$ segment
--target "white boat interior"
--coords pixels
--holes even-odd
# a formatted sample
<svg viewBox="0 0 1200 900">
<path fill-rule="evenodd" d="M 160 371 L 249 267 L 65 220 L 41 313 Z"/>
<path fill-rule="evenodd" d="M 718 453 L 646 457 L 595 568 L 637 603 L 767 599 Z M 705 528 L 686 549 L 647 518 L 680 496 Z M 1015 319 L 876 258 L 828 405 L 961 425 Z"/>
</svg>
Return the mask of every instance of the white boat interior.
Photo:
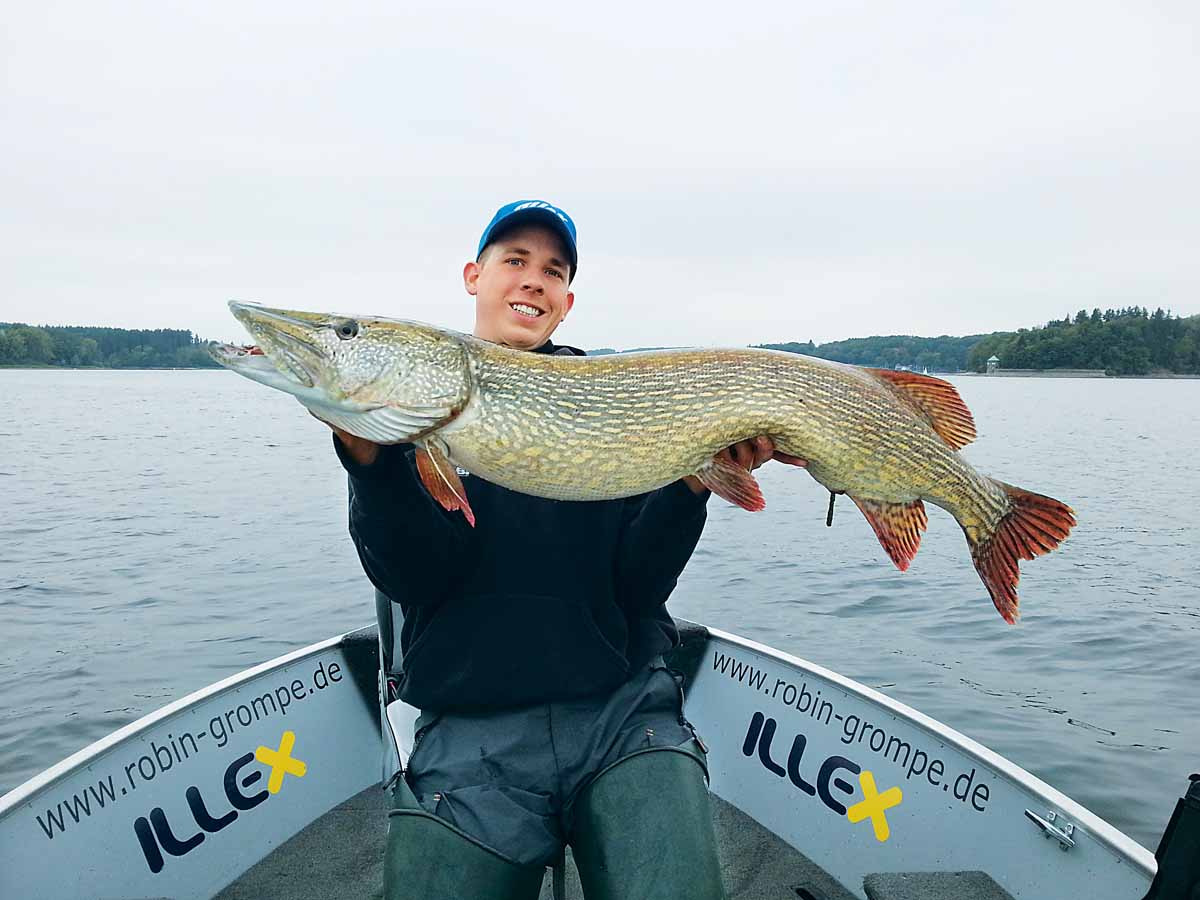
<svg viewBox="0 0 1200 900">
<path fill-rule="evenodd" d="M 681 644 L 667 662 L 686 676 L 686 714 L 706 741 L 723 875 L 729 896 L 738 900 L 905 900 L 918 897 L 975 900 L 1061 896 L 1137 900 L 1145 896 L 1158 868 L 1153 854 L 1061 793 L 971 739 L 865 686 L 810 663 L 730 634 L 681 621 Z M 388 658 L 392 636 L 371 626 L 324 641 L 233 676 L 150 714 L 61 762 L 0 799 L 0 897 L 380 898 L 388 795 L 380 787 L 403 765 L 413 712 L 396 701 L 381 715 L 378 686 L 381 654 Z M 568 855 L 565 897 L 581 897 Z M 541 896 L 552 896 L 549 873 Z"/>
</svg>

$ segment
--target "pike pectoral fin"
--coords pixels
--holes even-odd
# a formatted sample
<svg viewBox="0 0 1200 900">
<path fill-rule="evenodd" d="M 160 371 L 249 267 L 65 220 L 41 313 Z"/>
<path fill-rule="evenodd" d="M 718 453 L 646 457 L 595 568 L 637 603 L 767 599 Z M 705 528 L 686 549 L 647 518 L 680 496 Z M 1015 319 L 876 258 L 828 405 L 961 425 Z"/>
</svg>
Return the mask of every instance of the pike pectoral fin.
<svg viewBox="0 0 1200 900">
<path fill-rule="evenodd" d="M 850 497 L 862 512 L 877 536 L 883 548 L 900 571 L 906 570 L 918 551 L 922 533 L 928 524 L 923 502 L 919 499 L 910 504 L 891 503 Z"/>
<path fill-rule="evenodd" d="M 896 371 L 869 367 L 867 371 L 889 383 L 894 388 L 925 418 L 943 441 L 954 450 L 958 450 L 975 440 L 976 432 L 972 414 L 952 384 L 941 379 L 906 371 Z"/>
<path fill-rule="evenodd" d="M 414 453 L 422 482 L 436 501 L 447 511 L 461 510 L 469 524 L 474 527 L 475 517 L 467 499 L 466 490 L 454 467 L 439 446 L 429 441 L 422 441 Z"/>
<path fill-rule="evenodd" d="M 319 418 L 355 436 L 381 444 L 395 444 L 409 441 L 414 436 L 437 426 L 452 416 L 453 410 L 443 407 L 399 408 L 386 406 L 362 411 L 349 410 L 330 404 L 301 400 L 303 404 Z"/>
<path fill-rule="evenodd" d="M 750 472 L 724 456 L 717 456 L 695 473 L 695 477 L 709 490 L 733 504 L 750 511 L 760 511 L 766 506 L 760 487 Z"/>
</svg>

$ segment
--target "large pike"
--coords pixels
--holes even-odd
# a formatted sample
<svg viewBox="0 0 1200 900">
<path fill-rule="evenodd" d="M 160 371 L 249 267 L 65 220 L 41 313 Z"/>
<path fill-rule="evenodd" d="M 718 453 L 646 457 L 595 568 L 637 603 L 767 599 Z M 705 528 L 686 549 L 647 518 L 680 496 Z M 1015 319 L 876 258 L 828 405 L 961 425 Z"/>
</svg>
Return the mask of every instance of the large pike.
<svg viewBox="0 0 1200 900">
<path fill-rule="evenodd" d="M 759 349 L 692 349 L 581 358 L 522 352 L 421 323 L 271 309 L 233 302 L 230 308 L 258 343 L 254 348 L 212 345 L 215 360 L 254 380 L 293 394 L 318 417 L 356 436 L 384 444 L 414 442 L 422 481 L 442 506 L 475 520 L 455 465 L 515 491 L 562 500 L 601 500 L 640 494 L 693 474 L 715 493 L 751 511 L 765 506 L 760 489 L 750 473 L 714 455 L 738 441 L 767 434 L 781 452 L 808 460 L 808 472 L 832 493 L 846 493 L 861 509 L 896 567 L 904 571 L 916 554 L 927 521 L 923 500 L 947 510 L 964 530 L 975 566 L 1002 618 L 1013 623 L 1018 615 L 1018 563 L 1054 549 L 1076 523 L 1071 509 L 1058 501 L 980 475 L 956 452 L 975 438 L 974 420 L 952 384 L 912 373 L 856 367 L 790 353 Z"/>
</svg>

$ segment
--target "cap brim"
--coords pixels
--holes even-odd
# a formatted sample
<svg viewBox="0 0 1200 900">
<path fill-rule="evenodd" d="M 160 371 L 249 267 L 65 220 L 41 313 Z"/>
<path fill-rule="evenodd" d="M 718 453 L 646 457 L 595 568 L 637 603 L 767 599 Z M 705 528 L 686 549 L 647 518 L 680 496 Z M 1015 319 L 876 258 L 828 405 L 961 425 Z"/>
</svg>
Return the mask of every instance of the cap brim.
<svg viewBox="0 0 1200 900">
<path fill-rule="evenodd" d="M 483 245 L 484 249 L 506 233 L 516 228 L 533 223 L 548 226 L 559 236 L 569 256 L 572 279 L 578 267 L 577 250 L 572 235 L 560 218 L 548 209 L 531 208 L 512 213 L 494 226 L 488 234 Z"/>
</svg>

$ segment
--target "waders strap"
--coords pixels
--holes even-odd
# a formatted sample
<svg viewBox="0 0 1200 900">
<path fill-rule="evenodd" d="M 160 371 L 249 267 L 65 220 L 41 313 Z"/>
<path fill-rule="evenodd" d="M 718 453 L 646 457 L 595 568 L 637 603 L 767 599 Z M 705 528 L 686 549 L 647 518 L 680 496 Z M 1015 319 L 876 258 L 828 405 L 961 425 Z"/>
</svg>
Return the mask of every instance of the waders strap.
<svg viewBox="0 0 1200 900">
<path fill-rule="evenodd" d="M 565 849 L 559 852 L 552 865 L 552 892 L 553 900 L 565 900 L 566 894 L 566 879 L 565 870 L 566 866 Z"/>
<path fill-rule="evenodd" d="M 396 631 L 393 619 L 393 605 L 388 596 L 376 588 L 375 593 L 375 600 L 380 648 L 381 667 L 385 675 L 395 671 L 398 667 L 393 659 L 394 651 L 394 638 Z"/>
</svg>

